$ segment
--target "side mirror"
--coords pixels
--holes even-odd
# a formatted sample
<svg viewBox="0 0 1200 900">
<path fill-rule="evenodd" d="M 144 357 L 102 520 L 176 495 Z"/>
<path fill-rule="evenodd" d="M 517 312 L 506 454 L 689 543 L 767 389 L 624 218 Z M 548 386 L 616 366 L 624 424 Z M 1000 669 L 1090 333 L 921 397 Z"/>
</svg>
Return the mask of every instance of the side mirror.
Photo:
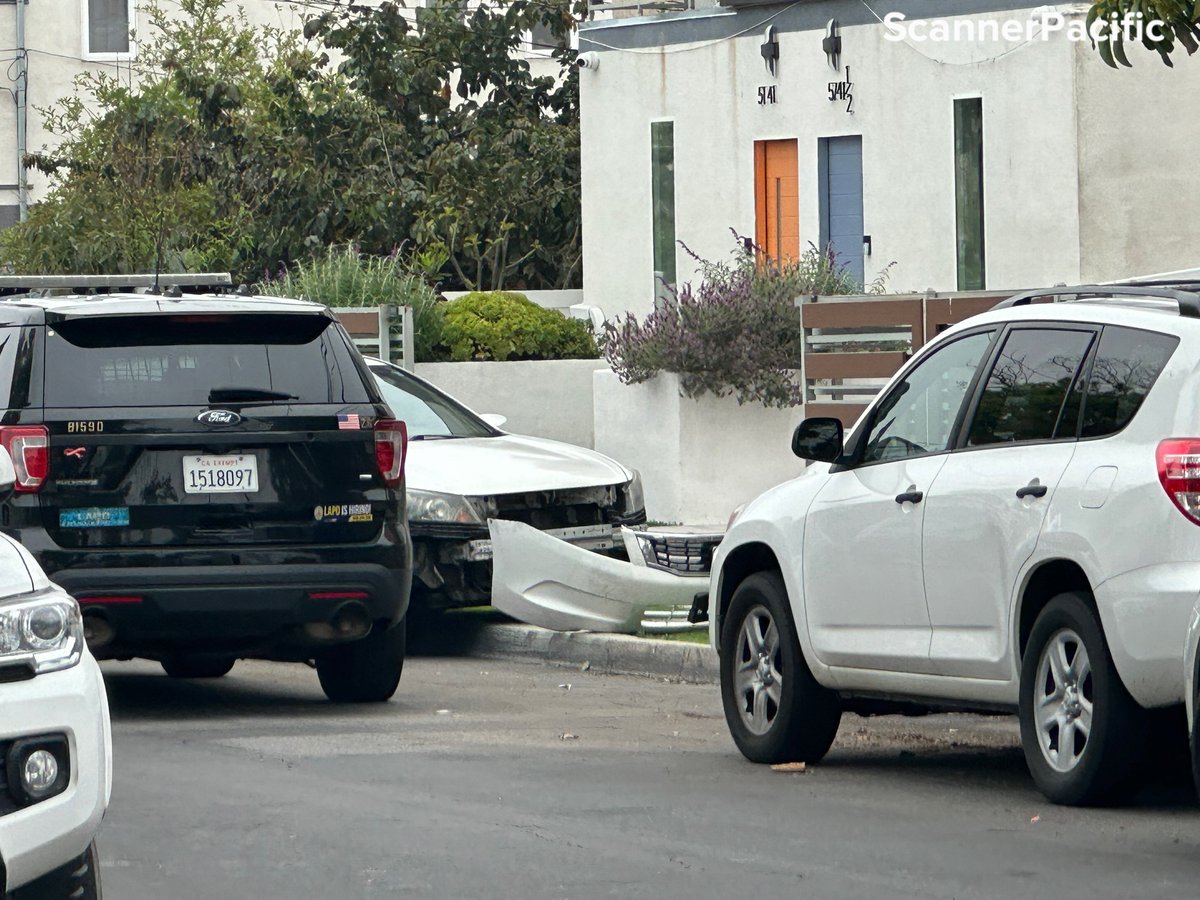
<svg viewBox="0 0 1200 900">
<path fill-rule="evenodd" d="M 843 454 L 844 434 L 840 419 L 827 417 L 812 417 L 804 420 L 795 430 L 792 441 L 793 454 L 802 459 L 824 462 L 834 462 Z"/>
<path fill-rule="evenodd" d="M 14 464 L 8 450 L 0 445 L 0 503 L 6 502 L 13 494 L 16 481 L 16 474 Z"/>
<path fill-rule="evenodd" d="M 505 416 L 493 413 L 484 413 L 479 416 L 485 423 L 497 429 L 501 429 L 508 419 Z"/>
</svg>

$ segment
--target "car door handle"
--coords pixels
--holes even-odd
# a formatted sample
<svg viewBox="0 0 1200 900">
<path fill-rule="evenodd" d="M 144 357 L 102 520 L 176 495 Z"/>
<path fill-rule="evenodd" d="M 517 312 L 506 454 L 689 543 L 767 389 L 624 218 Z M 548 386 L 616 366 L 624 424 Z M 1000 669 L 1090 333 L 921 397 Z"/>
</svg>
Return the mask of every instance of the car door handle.
<svg viewBox="0 0 1200 900">
<path fill-rule="evenodd" d="M 895 500 L 899 505 L 907 502 L 915 504 L 920 503 L 923 499 L 923 492 L 911 489 L 908 491 L 895 496 Z"/>
<path fill-rule="evenodd" d="M 1042 498 L 1048 493 L 1048 486 L 1037 483 L 1035 479 L 1035 481 L 1017 490 L 1015 495 L 1019 499 L 1023 499 L 1027 497 Z"/>
</svg>

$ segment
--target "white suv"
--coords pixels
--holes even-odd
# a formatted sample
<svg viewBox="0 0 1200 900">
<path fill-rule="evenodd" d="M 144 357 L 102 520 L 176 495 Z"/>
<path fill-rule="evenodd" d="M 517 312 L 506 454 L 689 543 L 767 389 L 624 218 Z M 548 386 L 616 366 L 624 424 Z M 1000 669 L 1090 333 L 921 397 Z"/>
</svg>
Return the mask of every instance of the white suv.
<svg viewBox="0 0 1200 900">
<path fill-rule="evenodd" d="M 1054 802 L 1087 805 L 1126 796 L 1135 784 L 1151 724 L 1148 710 L 1184 701 L 1184 638 L 1200 589 L 1200 309 L 1200 285 L 1054 288 L 1020 295 L 947 331 L 917 353 L 876 398 L 846 440 L 836 419 L 807 419 L 796 431 L 792 450 L 817 463 L 801 477 L 762 494 L 739 513 L 715 556 L 710 592 L 710 635 L 721 656 L 722 690 L 728 727 L 744 755 L 755 762 L 819 761 L 835 737 L 842 710 L 870 713 L 938 709 L 1017 711 L 1027 763 L 1038 787 Z"/>
<path fill-rule="evenodd" d="M 50 582 L 34 558 L 19 544 L 0 533 L 0 897 L 16 900 L 68 897 L 93 900 L 101 895 L 94 837 L 109 802 L 112 778 L 109 710 L 100 670 L 86 646 L 79 607 L 74 599 Z M 11 456 L 0 447 L 0 500 L 12 492 L 15 476 Z M 23 461 L 38 460 L 37 447 L 22 454 Z"/>
</svg>

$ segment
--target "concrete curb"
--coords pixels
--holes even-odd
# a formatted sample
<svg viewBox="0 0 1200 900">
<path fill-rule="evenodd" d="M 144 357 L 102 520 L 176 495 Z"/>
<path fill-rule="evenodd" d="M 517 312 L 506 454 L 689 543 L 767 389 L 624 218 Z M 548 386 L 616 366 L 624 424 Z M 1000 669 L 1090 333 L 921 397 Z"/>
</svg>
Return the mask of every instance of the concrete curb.
<svg viewBox="0 0 1200 900">
<path fill-rule="evenodd" d="M 542 661 L 554 665 L 580 667 L 587 663 L 589 672 L 659 677 L 682 682 L 709 684 L 719 684 L 718 656 L 711 647 L 699 644 L 586 632 L 555 632 L 540 628 L 515 624 L 494 624 L 480 629 L 464 649 L 469 655 L 485 658 L 516 658 Z"/>
</svg>

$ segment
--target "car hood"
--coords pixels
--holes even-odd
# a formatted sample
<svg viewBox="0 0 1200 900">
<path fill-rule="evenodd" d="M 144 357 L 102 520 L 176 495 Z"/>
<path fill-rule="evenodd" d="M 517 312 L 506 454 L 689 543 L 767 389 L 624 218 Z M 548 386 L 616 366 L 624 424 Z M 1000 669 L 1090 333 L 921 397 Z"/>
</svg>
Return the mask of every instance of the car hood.
<svg viewBox="0 0 1200 900">
<path fill-rule="evenodd" d="M 507 434 L 494 437 L 410 441 L 405 467 L 406 487 L 411 490 L 425 490 L 467 496 L 485 496 L 536 491 L 568 489 L 623 483 L 633 478 L 631 472 L 610 458 L 588 449 L 543 438 Z"/>
</svg>

